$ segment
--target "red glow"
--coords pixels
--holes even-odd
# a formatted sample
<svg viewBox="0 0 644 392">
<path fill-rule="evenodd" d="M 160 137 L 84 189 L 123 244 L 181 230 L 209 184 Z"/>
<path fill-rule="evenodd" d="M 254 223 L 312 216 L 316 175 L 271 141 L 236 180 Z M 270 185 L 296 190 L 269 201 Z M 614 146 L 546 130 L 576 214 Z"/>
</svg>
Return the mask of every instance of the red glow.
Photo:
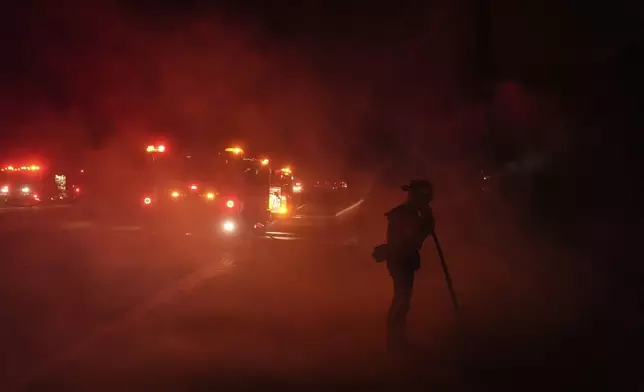
<svg viewBox="0 0 644 392">
<path fill-rule="evenodd" d="M 80 188 L 75 188 L 75 192 L 78 193 L 80 193 Z"/>
</svg>

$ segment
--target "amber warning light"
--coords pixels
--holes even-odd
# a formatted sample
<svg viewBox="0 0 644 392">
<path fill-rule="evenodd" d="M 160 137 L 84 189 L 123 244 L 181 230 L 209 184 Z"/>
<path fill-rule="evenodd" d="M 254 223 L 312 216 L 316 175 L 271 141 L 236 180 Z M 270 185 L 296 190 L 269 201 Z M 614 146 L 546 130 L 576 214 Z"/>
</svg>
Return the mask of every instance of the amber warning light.
<svg viewBox="0 0 644 392">
<path fill-rule="evenodd" d="M 238 147 L 230 147 L 225 149 L 226 152 L 230 152 L 234 154 L 239 155 L 244 153 L 243 149 L 242 149 Z"/>
<path fill-rule="evenodd" d="M 165 152 L 166 148 L 164 145 L 148 145 L 146 148 L 146 152 L 150 153 L 157 152 L 161 153 Z"/>
</svg>

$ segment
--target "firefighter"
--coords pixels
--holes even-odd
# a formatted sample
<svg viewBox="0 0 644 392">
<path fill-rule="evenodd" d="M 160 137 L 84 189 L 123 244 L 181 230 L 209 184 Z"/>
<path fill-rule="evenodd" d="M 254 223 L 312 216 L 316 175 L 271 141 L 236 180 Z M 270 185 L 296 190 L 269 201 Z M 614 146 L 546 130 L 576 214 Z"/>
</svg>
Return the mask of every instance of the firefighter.
<svg viewBox="0 0 644 392">
<path fill-rule="evenodd" d="M 434 231 L 434 220 L 430 204 L 433 199 L 433 187 L 429 181 L 423 180 L 415 180 L 400 188 L 408 193 L 407 200 L 402 204 L 394 208 L 385 214 L 388 220 L 388 224 L 386 236 L 386 244 L 375 247 L 373 256 L 378 262 L 386 260 L 387 268 L 393 282 L 393 297 L 387 318 L 387 350 L 397 352 L 407 347 L 406 334 L 406 319 L 409 312 L 415 274 L 420 267 L 420 250 L 424 241 Z"/>
</svg>

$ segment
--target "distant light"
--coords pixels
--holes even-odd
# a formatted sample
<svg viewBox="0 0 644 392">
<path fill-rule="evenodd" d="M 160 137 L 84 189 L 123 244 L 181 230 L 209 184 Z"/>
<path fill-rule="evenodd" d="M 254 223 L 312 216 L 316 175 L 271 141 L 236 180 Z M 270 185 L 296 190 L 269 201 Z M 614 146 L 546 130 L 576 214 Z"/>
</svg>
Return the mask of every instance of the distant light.
<svg viewBox="0 0 644 392">
<path fill-rule="evenodd" d="M 210 192 L 206 194 L 206 198 L 210 200 L 213 200 L 215 198 L 215 194 L 211 192 Z"/>
<path fill-rule="evenodd" d="M 190 186 L 190 189 L 193 190 L 197 190 L 198 188 L 198 186 L 194 184 Z"/>
<path fill-rule="evenodd" d="M 160 152 L 164 152 L 166 148 L 165 147 L 164 145 L 161 145 L 157 147 L 157 151 Z"/>
<path fill-rule="evenodd" d="M 151 152 L 155 151 L 155 146 L 151 145 L 148 145 L 146 149 L 147 152 Z"/>
<path fill-rule="evenodd" d="M 75 192 L 78 193 L 80 193 L 80 188 L 76 187 L 78 188 L 75 188 Z"/>
<path fill-rule="evenodd" d="M 302 186 L 301 184 L 297 184 L 293 186 L 292 189 L 294 193 L 301 193 L 302 191 Z"/>
<path fill-rule="evenodd" d="M 267 159 L 263 159 L 261 162 L 261 164 L 265 166 L 269 164 L 269 160 Z"/>
<path fill-rule="evenodd" d="M 23 187 L 21 190 L 21 192 L 26 194 L 30 192 L 30 188 L 28 187 Z"/>
<path fill-rule="evenodd" d="M 40 199 L 38 195 L 36 194 L 33 195 L 34 200 L 39 201 L 40 201 Z"/>
<path fill-rule="evenodd" d="M 152 201 L 150 197 L 145 197 L 143 200 L 144 204 L 149 205 L 150 205 Z"/>
<path fill-rule="evenodd" d="M 175 191 L 171 192 L 171 197 L 176 198 L 177 198 L 181 195 L 180 194 L 178 191 Z"/>
<path fill-rule="evenodd" d="M 290 175 L 291 173 L 291 169 L 289 167 L 285 167 L 281 169 L 281 171 L 283 174 Z"/>
<path fill-rule="evenodd" d="M 7 194 L 9 191 L 9 187 L 6 185 L 1 188 L 0 189 L 0 193 Z"/>
<path fill-rule="evenodd" d="M 235 205 L 234 201 L 233 200 L 229 200 L 226 202 L 226 206 L 229 208 L 233 208 Z"/>
<path fill-rule="evenodd" d="M 84 173 L 84 170 L 82 169 L 79 171 L 82 173 Z"/>
</svg>

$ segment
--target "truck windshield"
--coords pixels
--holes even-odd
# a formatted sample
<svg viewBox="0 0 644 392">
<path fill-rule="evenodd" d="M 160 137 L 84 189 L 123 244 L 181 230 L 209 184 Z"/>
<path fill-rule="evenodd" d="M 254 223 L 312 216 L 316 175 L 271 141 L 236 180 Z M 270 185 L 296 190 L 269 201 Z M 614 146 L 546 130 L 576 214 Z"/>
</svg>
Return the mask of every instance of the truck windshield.
<svg viewBox="0 0 644 392">
<path fill-rule="evenodd" d="M 252 185 L 262 181 L 264 177 L 268 178 L 268 174 L 264 172 L 256 162 L 242 159 L 228 159 L 224 156 L 216 155 L 187 155 L 170 159 L 158 160 L 152 163 L 150 167 L 151 177 L 162 183 L 196 182 L 224 188 Z"/>
<path fill-rule="evenodd" d="M 14 171 L 10 172 L 4 171 L 0 174 L 0 182 L 4 184 L 19 184 L 17 185 L 26 184 L 32 184 L 40 182 L 40 176 L 38 172 L 32 172 Z"/>
</svg>

